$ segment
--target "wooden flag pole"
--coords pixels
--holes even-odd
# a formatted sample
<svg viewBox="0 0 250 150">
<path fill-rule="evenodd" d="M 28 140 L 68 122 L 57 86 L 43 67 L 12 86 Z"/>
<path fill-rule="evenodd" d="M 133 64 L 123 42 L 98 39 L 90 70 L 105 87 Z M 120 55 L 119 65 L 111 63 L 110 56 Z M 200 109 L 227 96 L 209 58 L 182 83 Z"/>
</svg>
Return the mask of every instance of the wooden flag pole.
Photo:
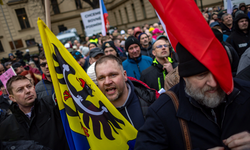
<svg viewBox="0 0 250 150">
<path fill-rule="evenodd" d="M 48 0 L 43 0 L 45 1 L 44 5 L 45 3 L 45 11 L 46 23 L 48 28 L 51 29 L 51 25 L 50 12 L 50 1 Z"/>
</svg>

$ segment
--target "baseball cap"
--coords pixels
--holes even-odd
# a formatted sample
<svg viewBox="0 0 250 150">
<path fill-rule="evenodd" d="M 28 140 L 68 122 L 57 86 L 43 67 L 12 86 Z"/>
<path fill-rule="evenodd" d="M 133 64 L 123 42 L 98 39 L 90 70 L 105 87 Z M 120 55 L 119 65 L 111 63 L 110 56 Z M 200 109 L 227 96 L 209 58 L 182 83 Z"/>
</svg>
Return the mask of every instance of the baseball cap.
<svg viewBox="0 0 250 150">
<path fill-rule="evenodd" d="M 90 50 L 90 52 L 89 57 L 92 58 L 96 57 L 98 54 L 103 54 L 104 56 L 103 50 L 101 48 L 97 47 Z"/>
</svg>

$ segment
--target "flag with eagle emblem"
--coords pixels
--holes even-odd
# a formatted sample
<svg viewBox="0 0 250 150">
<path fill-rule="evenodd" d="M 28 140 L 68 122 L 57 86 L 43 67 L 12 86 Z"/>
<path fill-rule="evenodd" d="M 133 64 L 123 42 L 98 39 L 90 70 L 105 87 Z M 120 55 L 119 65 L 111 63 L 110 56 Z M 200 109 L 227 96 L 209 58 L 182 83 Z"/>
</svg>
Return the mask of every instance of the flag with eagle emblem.
<svg viewBox="0 0 250 150">
<path fill-rule="evenodd" d="M 82 68 L 68 51 L 39 17 L 37 22 L 45 53 L 46 58 L 54 87 L 57 101 L 69 146 L 71 150 L 101 150 L 99 149 L 106 150 L 115 149 L 124 150 L 133 149 L 137 132 L 137 131 L 110 102 L 103 94 Z"/>
</svg>

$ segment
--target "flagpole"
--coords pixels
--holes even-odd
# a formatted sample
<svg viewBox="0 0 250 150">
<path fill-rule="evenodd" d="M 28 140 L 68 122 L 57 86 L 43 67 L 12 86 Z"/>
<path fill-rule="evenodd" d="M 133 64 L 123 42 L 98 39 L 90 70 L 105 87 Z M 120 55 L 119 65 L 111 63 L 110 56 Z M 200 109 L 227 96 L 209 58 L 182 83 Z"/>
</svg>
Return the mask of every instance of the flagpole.
<svg viewBox="0 0 250 150">
<path fill-rule="evenodd" d="M 50 1 L 48 0 L 43 0 L 45 1 L 44 5 L 45 3 L 45 9 L 46 23 L 48 28 L 51 29 L 51 25 L 50 12 Z"/>
<path fill-rule="evenodd" d="M 11 32 L 9 28 L 8 23 L 5 16 L 2 6 L 1 4 L 0 6 L 1 10 L 4 18 L 9 32 L 12 42 L 14 48 L 16 51 L 16 47 L 13 39 L 12 36 Z"/>
</svg>

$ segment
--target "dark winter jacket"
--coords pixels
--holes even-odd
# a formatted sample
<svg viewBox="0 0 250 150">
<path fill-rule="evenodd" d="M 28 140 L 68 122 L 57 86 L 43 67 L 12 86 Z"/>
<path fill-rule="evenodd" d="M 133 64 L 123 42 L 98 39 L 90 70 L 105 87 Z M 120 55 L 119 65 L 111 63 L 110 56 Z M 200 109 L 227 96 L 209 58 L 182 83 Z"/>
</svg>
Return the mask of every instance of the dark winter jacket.
<svg viewBox="0 0 250 150">
<path fill-rule="evenodd" d="M 155 59 L 154 58 L 153 64 L 148 68 L 143 71 L 142 72 L 140 80 L 147 84 L 150 88 L 156 89 L 158 91 L 162 88 L 164 88 L 164 84 L 165 76 L 166 76 L 168 72 L 165 70 L 163 70 L 163 65 L 162 65 Z M 174 69 L 177 65 L 177 63 L 173 62 L 172 65 L 172 66 Z"/>
<path fill-rule="evenodd" d="M 6 96 L 2 94 L 0 97 L 0 109 L 3 109 L 8 110 L 10 106 L 10 103 L 7 101 L 9 100 L 8 96 Z"/>
<path fill-rule="evenodd" d="M 119 107 L 117 107 L 118 111 L 137 129 L 139 129 L 144 123 L 144 117 L 147 112 L 148 107 L 157 99 L 159 95 L 156 94 L 157 91 L 154 90 L 149 88 L 144 85 L 139 81 L 133 78 L 129 78 L 127 81 L 127 85 L 129 89 L 129 96 L 123 106 Z"/>
<path fill-rule="evenodd" d="M 147 56 L 151 57 L 153 60 L 155 57 L 152 53 L 152 45 L 150 42 L 148 48 L 141 47 L 141 54 Z"/>
<path fill-rule="evenodd" d="M 236 76 L 236 78 L 243 79 L 241 80 L 249 81 L 250 83 L 250 65 L 248 66 L 239 72 Z"/>
<path fill-rule="evenodd" d="M 52 82 L 51 82 L 46 79 L 44 73 L 43 76 L 42 80 L 37 83 L 35 87 L 36 92 L 37 94 L 37 98 L 40 99 L 44 97 L 45 96 L 49 96 L 49 95 L 51 96 L 54 92 L 53 86 Z"/>
<path fill-rule="evenodd" d="M 150 66 L 151 66 L 153 60 L 151 59 L 153 58 L 146 56 L 142 55 L 135 59 L 131 59 L 128 55 L 128 58 L 122 63 L 123 65 L 124 70 L 126 70 L 127 74 L 127 76 L 132 77 L 133 77 L 139 80 L 141 75 L 141 72 Z"/>
<path fill-rule="evenodd" d="M 61 119 L 59 112 L 58 106 L 56 106 L 52 103 L 48 103 L 43 99 L 35 100 L 35 104 L 32 110 L 31 118 L 30 119 L 21 111 L 16 103 L 11 104 L 11 110 L 13 114 L 4 120 L 0 125 L 0 140 L 5 141 L 31 140 L 34 140 L 37 144 L 45 146 L 50 148 L 54 150 L 63 149 L 67 150 L 69 149 L 65 135 Z M 47 97 L 45 98 L 50 98 L 51 96 Z"/>
<path fill-rule="evenodd" d="M 231 44 L 237 52 L 240 58 L 241 56 L 248 47 L 250 47 L 250 20 L 247 15 L 243 14 L 239 14 L 235 19 L 234 24 L 235 27 L 235 31 L 230 35 L 226 41 L 227 42 Z M 249 32 L 245 33 L 239 29 L 238 22 L 240 19 L 244 19 L 242 18 L 247 18 L 248 22 L 249 22 L 248 27 L 248 31 Z"/>
<path fill-rule="evenodd" d="M 234 30 L 234 25 L 231 29 L 227 27 L 224 23 L 220 23 L 221 31 L 222 29 L 223 34 L 225 34 L 229 36 Z"/>
<path fill-rule="evenodd" d="M 188 127 L 191 139 L 192 149 L 203 150 L 220 146 L 227 147 L 223 144 L 222 140 L 226 139 L 235 134 L 245 131 L 250 131 L 250 93 L 249 95 L 250 88 L 250 84 L 242 80 L 236 79 L 234 81 L 234 89 L 232 93 L 226 97 L 226 101 L 213 110 L 218 114 L 217 120 L 218 119 L 220 123 L 216 123 L 214 118 L 211 113 L 212 109 L 205 109 L 185 93 L 184 88 L 185 84 L 183 79 L 181 79 L 180 83 L 170 89 L 175 92 L 179 100 L 179 108 L 177 113 L 171 99 L 166 94 L 162 94 L 157 101 L 154 102 L 149 108 L 145 123 L 139 131 L 136 141 L 135 150 L 158 150 L 162 149 L 169 150 L 181 150 L 185 149 L 183 137 L 178 118 L 184 119 Z"/>
</svg>

